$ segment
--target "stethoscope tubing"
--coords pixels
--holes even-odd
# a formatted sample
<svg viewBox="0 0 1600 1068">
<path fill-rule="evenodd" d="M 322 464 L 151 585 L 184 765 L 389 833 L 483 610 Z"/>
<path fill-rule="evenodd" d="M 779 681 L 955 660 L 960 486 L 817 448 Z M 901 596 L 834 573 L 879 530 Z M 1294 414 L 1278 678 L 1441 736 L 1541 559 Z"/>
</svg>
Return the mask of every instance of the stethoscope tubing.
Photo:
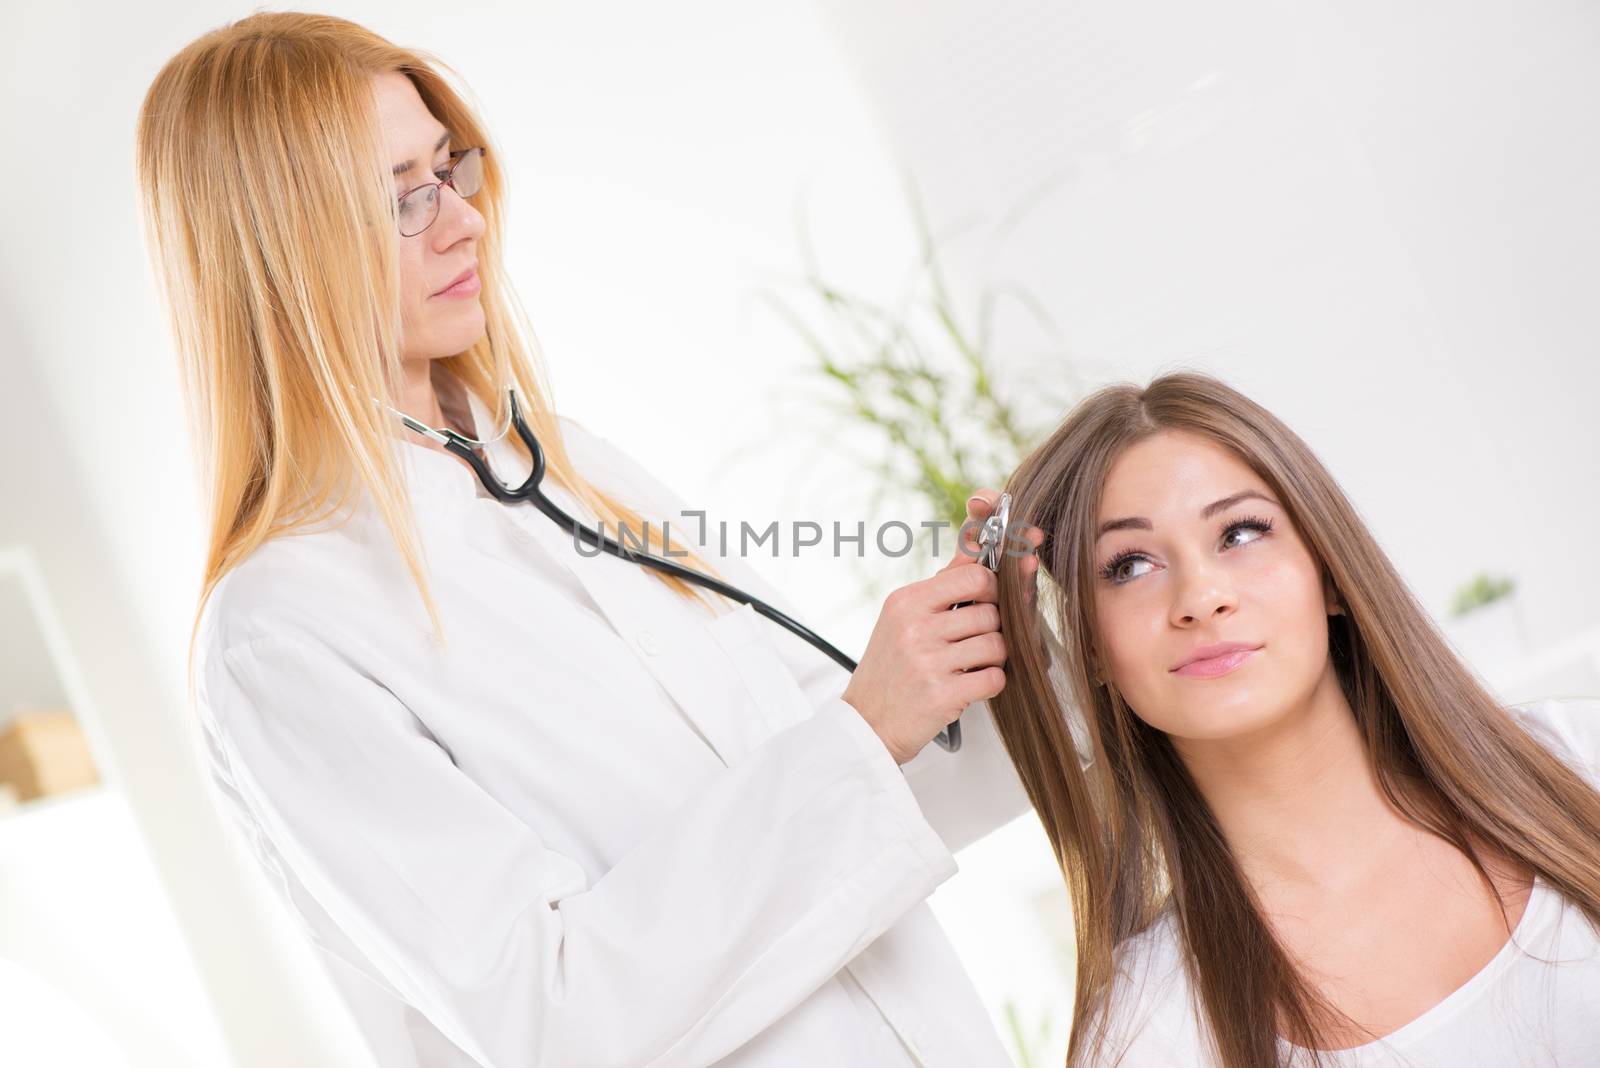
<svg viewBox="0 0 1600 1068">
<path fill-rule="evenodd" d="M 528 477 L 514 488 L 501 481 L 490 469 L 484 456 L 469 444 L 469 440 L 447 428 L 430 428 L 399 412 L 406 425 L 441 442 L 443 447 L 469 464 L 491 496 L 504 503 L 531 503 L 572 537 L 581 539 L 628 562 L 658 570 L 711 590 L 730 599 L 750 606 L 754 611 L 797 635 L 852 674 L 859 664 L 794 618 L 735 586 L 662 557 L 629 548 L 597 531 L 588 529 L 543 494 L 541 487 L 546 465 L 544 451 L 521 414 L 514 388 L 509 393 L 510 421 L 531 454 L 532 466 Z M 961 747 L 960 721 L 953 721 L 934 739 L 943 748 L 952 753 Z"/>
</svg>

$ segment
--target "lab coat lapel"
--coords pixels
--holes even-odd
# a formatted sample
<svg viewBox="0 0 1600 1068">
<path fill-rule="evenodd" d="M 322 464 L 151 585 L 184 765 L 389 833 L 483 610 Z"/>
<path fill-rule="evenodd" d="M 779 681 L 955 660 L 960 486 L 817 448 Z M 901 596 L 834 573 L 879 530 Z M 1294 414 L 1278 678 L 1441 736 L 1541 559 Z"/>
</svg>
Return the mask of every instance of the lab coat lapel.
<svg viewBox="0 0 1600 1068">
<path fill-rule="evenodd" d="M 568 565 L 615 629 L 639 655 L 641 661 L 719 758 L 730 767 L 766 736 L 764 721 L 734 663 L 749 635 L 740 628 L 752 611 L 745 605 L 712 618 L 703 618 L 697 608 L 677 602 L 680 597 L 636 565 L 607 554 L 592 558 L 579 557 L 570 539 L 540 516 L 561 544 L 550 551 L 567 555 Z M 585 514 L 586 526 L 593 520 Z"/>
<path fill-rule="evenodd" d="M 689 722 L 725 764 L 731 765 L 771 731 L 736 663 L 763 624 L 745 605 L 708 619 L 640 567 L 607 553 L 591 556 L 596 547 L 585 541 L 581 553 L 574 539 L 530 503 L 502 505 L 485 496 L 480 505 L 511 508 L 513 521 L 579 581 L 596 606 L 637 655 Z M 527 473 L 527 466 L 504 439 L 486 447 L 492 469 L 503 481 L 516 486 Z M 592 530 L 596 519 L 577 499 L 547 478 L 542 488 L 556 505 Z M 492 418 L 475 396 L 471 398 L 474 418 L 480 428 L 489 426 Z M 584 471 L 585 476 L 606 487 L 607 471 Z M 617 530 L 608 525 L 606 534 L 616 540 Z"/>
</svg>

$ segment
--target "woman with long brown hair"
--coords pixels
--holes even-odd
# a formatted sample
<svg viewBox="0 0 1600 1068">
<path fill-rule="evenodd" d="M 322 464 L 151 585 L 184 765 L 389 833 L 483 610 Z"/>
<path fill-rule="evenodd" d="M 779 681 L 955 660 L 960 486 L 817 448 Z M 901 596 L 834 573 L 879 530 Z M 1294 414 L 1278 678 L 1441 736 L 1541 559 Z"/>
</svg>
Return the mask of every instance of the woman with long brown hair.
<svg viewBox="0 0 1600 1068">
<path fill-rule="evenodd" d="M 1211 376 L 1186 372 L 1104 388 L 1083 401 L 1009 479 L 1015 518 L 1043 529 L 1036 614 L 1019 554 L 1002 561 L 1000 607 L 1011 650 L 1008 685 L 994 703 L 997 726 L 1052 843 L 1069 889 L 1076 924 L 1077 980 L 1068 1065 L 1293 1065 L 1600 1065 L 1600 700 L 1584 697 L 1505 708 L 1448 646 L 1334 480 L 1303 441 L 1269 412 Z"/>
<path fill-rule="evenodd" d="M 607 553 L 588 554 L 531 505 L 504 505 L 455 454 L 395 415 L 481 441 L 474 455 L 507 480 L 530 471 L 530 448 L 504 431 L 514 384 L 546 456 L 544 487 L 557 508 L 672 562 L 709 572 L 692 523 L 671 546 L 663 524 L 682 517 L 684 502 L 607 440 L 553 413 L 504 265 L 506 176 L 478 113 L 443 62 L 335 17 L 267 11 L 233 22 L 186 45 L 153 79 L 138 119 L 138 166 L 150 241 L 169 302 L 206 476 L 211 541 L 191 645 L 193 696 L 217 793 L 331 974 L 382 1068 L 701 1068 L 706 1065 L 997 1068 L 1009 1060 L 982 1003 L 924 899 L 956 870 L 953 851 L 1027 807 L 981 703 L 1004 683 L 993 573 L 957 551 L 937 574 L 892 593 L 854 674 L 740 605 Z M 792 615 L 792 605 L 731 555 L 718 567 L 735 583 Z M 926 744 L 959 715 L 966 735 L 958 754 Z"/>
</svg>

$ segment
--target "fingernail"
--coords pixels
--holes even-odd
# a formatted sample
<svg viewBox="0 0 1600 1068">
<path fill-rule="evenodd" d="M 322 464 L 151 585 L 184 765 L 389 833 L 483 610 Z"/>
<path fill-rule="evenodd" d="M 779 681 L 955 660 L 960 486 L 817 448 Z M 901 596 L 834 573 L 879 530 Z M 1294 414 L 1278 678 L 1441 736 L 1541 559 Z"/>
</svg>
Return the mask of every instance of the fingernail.
<svg viewBox="0 0 1600 1068">
<path fill-rule="evenodd" d="M 986 500 L 980 494 L 974 494 L 968 498 L 966 503 L 969 507 L 976 502 L 982 503 Z"/>
</svg>

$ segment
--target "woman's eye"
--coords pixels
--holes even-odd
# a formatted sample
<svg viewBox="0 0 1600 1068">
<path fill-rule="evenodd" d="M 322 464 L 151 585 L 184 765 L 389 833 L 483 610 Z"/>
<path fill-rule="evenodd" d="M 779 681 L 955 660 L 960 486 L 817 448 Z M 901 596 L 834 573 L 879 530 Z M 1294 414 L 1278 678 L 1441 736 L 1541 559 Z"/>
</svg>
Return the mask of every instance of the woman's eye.
<svg viewBox="0 0 1600 1068">
<path fill-rule="evenodd" d="M 1229 523 L 1223 530 L 1221 540 L 1223 549 L 1231 549 L 1264 538 L 1272 529 L 1272 519 L 1252 516 Z M 1143 573 L 1130 573 L 1124 569 L 1131 565 L 1152 563 L 1144 554 L 1134 550 L 1128 550 L 1114 558 L 1101 568 L 1100 575 L 1114 585 L 1122 585 Z M 1233 535 L 1247 531 L 1252 537 L 1237 539 Z"/>
<path fill-rule="evenodd" d="M 1136 576 L 1125 573 L 1124 569 L 1129 565 L 1141 563 L 1151 563 L 1146 558 L 1138 554 L 1131 553 L 1121 555 L 1115 558 L 1101 569 L 1102 576 L 1114 584 L 1121 584 Z"/>
<path fill-rule="evenodd" d="M 1140 572 L 1123 571 L 1124 568 L 1128 568 L 1134 565 L 1144 564 L 1148 565 L 1150 562 L 1140 557 L 1136 557 L 1124 561 L 1118 565 L 1113 574 L 1130 579 L 1137 576 Z"/>
<path fill-rule="evenodd" d="M 1257 528 L 1247 525 L 1236 525 L 1229 529 L 1223 540 L 1227 545 L 1233 534 L 1244 532 L 1251 533 L 1253 537 L 1233 540 L 1230 544 L 1235 545 L 1243 544 L 1262 536 Z"/>
<path fill-rule="evenodd" d="M 1232 541 L 1231 545 L 1247 544 L 1252 541 L 1259 540 L 1272 530 L 1272 519 L 1252 516 L 1232 522 L 1223 531 L 1223 543 L 1228 546 L 1230 537 L 1237 532 L 1246 531 L 1253 533 L 1253 537 L 1239 541 Z"/>
</svg>

